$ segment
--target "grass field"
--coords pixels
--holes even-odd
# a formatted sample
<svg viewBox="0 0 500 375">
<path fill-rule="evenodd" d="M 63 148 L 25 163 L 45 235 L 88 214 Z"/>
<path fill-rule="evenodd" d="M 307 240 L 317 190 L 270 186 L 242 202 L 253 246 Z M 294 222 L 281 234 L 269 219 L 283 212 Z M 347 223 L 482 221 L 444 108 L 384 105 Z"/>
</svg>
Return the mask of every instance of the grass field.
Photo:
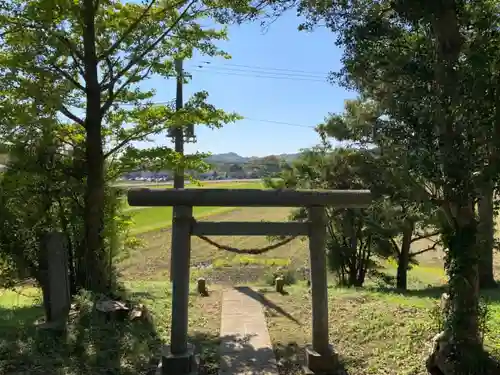
<svg viewBox="0 0 500 375">
<path fill-rule="evenodd" d="M 130 213 L 134 224 L 132 233 L 137 234 L 169 227 L 172 221 L 172 207 L 130 207 L 124 197 L 124 203 L 126 211 Z M 198 186 L 188 184 L 187 188 L 219 188 L 242 189 L 263 188 L 262 183 L 253 181 L 254 182 L 234 182 L 228 183 L 222 182 L 212 183 L 208 182 Z M 231 211 L 234 208 L 214 207 L 193 207 L 193 215 L 197 218 L 205 217 L 211 214 Z M 170 189 L 173 185 L 156 185 L 147 187 L 151 189 Z"/>
<path fill-rule="evenodd" d="M 141 301 L 149 308 L 153 316 L 153 323 L 114 325 L 105 324 L 92 315 L 84 315 L 71 325 L 68 341 L 64 345 L 54 343 L 52 339 L 44 337 L 33 327 L 34 320 L 41 316 L 38 291 L 25 288 L 0 294 L 0 374 L 106 374 L 111 373 L 130 374 L 143 373 L 155 364 L 150 358 L 158 358 L 159 342 L 169 342 L 170 303 L 168 275 L 170 264 L 170 229 L 166 225 L 160 230 L 142 231 L 139 236 L 144 242 L 144 248 L 133 252 L 119 264 L 119 271 L 130 291 L 131 298 Z M 355 289 L 329 288 L 330 326 L 330 340 L 341 355 L 349 375 L 426 375 L 423 363 L 429 349 L 430 340 L 437 333 L 436 307 L 446 279 L 443 269 L 442 253 L 436 251 L 424 254 L 419 258 L 420 264 L 409 272 L 409 292 L 401 294 L 388 287 L 381 287 L 378 280 L 369 280 L 365 288 Z M 308 264 L 308 243 L 299 239 L 273 251 L 259 256 L 244 256 L 220 251 L 194 237 L 192 241 L 192 278 L 203 276 L 209 280 L 210 298 L 201 298 L 192 293 L 190 301 L 190 339 L 202 348 L 202 374 L 215 374 L 217 370 L 218 333 L 220 322 L 220 292 L 236 284 L 251 285 L 262 294 L 269 329 L 278 361 L 281 375 L 298 374 L 301 370 L 303 346 L 311 341 L 311 303 L 308 289 L 299 272 L 294 271 Z M 227 212 L 205 211 L 196 214 L 200 220 L 227 221 L 285 221 L 291 210 L 284 208 L 239 208 Z M 486 295 L 489 301 L 489 318 L 485 336 L 488 347 L 500 353 L 500 291 L 495 291 Z M 287 288 L 289 294 L 282 296 L 266 285 L 266 281 L 277 267 L 284 267 L 297 282 Z M 270 243 L 266 237 L 212 237 L 215 241 L 240 248 L 258 248 Z M 386 261 L 385 272 L 395 275 L 395 264 Z M 496 276 L 500 278 L 500 257 L 496 256 Z"/>
</svg>

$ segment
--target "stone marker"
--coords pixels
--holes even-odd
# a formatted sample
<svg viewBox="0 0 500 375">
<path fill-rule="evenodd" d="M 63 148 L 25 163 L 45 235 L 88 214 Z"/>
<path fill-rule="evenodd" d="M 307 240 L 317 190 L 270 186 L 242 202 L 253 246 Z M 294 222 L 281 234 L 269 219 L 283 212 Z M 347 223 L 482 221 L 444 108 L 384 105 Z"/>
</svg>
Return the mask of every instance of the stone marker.
<svg viewBox="0 0 500 375">
<path fill-rule="evenodd" d="M 43 243 L 47 254 L 47 289 L 49 309 L 49 324 L 51 328 L 64 328 L 66 324 L 71 305 L 70 291 L 68 269 L 68 257 L 66 245 L 66 239 L 63 233 L 57 232 L 53 232 L 45 235 Z"/>
<path fill-rule="evenodd" d="M 284 278 L 281 276 L 280 276 L 276 278 L 275 281 L 276 292 L 281 293 L 279 294 L 284 294 L 285 292 L 284 290 L 285 282 Z"/>
<path fill-rule="evenodd" d="M 209 295 L 208 290 L 206 284 L 206 280 L 203 278 L 198 278 L 197 283 L 197 289 L 198 293 L 202 296 L 207 296 Z"/>
</svg>

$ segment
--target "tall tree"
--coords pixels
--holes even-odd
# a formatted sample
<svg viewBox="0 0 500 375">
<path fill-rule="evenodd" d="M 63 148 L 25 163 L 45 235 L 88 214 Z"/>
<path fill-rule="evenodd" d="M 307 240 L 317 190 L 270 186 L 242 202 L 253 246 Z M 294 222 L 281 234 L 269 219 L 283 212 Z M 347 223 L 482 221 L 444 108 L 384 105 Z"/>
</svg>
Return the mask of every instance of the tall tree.
<svg viewBox="0 0 500 375">
<path fill-rule="evenodd" d="M 436 228 L 436 209 L 430 201 L 422 199 L 422 192 L 428 188 L 425 179 L 415 173 L 408 165 L 413 162 L 411 153 L 407 153 L 403 148 L 378 130 L 390 126 L 391 119 L 384 115 L 376 101 L 359 98 L 354 100 L 346 100 L 343 114 L 330 114 L 318 128 L 324 139 L 330 137 L 348 144 L 348 148 L 365 150 L 365 157 L 360 160 L 361 164 L 358 172 L 376 199 L 384 206 L 383 217 L 379 224 L 373 223 L 378 233 L 377 240 L 380 246 L 391 248 L 397 260 L 396 287 L 402 290 L 407 290 L 407 274 L 411 264 L 416 262 L 416 256 L 435 249 L 439 241 L 440 230 Z M 425 244 L 422 248 L 412 250 L 412 245 L 420 241 Z"/>
<path fill-rule="evenodd" d="M 139 83 L 155 76 L 167 78 L 174 75 L 173 62 L 176 58 L 190 57 L 195 49 L 211 56 L 227 56 L 212 43 L 227 36 L 224 29 L 203 28 L 198 21 L 211 16 L 224 20 L 233 15 L 243 15 L 255 12 L 244 0 L 234 3 L 223 1 L 206 2 L 193 0 L 169 1 L 150 1 L 143 4 L 110 0 L 106 1 L 91 0 L 54 2 L 46 0 L 30 1 L 16 1 L 2 4 L 0 11 L 2 33 L 0 67 L 2 74 L 0 83 L 4 96 L 1 100 L 10 105 L 9 116 L 1 121 L 15 128 L 13 121 L 23 115 L 15 107 L 16 102 L 27 103 L 37 112 L 65 117 L 83 136 L 83 141 L 74 155 L 82 155 L 84 175 L 81 180 L 86 183 L 84 208 L 85 228 L 83 256 L 85 260 L 86 288 L 101 291 L 105 289 L 105 263 L 103 228 L 105 205 L 105 159 L 126 146 L 130 157 L 146 157 L 157 162 L 163 159 L 170 163 L 179 162 L 178 156 L 167 147 L 141 153 L 131 147 L 130 143 L 161 132 L 168 127 L 196 123 L 218 126 L 235 118 L 207 104 L 206 93 L 197 93 L 183 111 L 175 112 L 172 106 L 153 106 L 150 102 L 156 92 L 139 87 Z"/>
<path fill-rule="evenodd" d="M 352 0 L 327 2 L 300 2 L 300 12 L 308 19 L 303 28 L 314 27 L 320 20 L 338 34 L 338 41 L 344 48 L 344 69 L 341 75 L 346 85 L 376 100 L 382 107 L 384 114 L 395 120 L 387 129 L 379 129 L 406 147 L 406 152 L 412 153 L 419 162 L 410 166 L 436 187 L 436 194 L 430 197 L 441 210 L 440 225 L 447 253 L 446 260 L 451 308 L 447 316 L 445 337 L 436 348 L 429 363 L 429 370 L 440 374 L 480 374 L 495 373 L 492 362 L 483 349 L 479 332 L 479 290 L 477 238 L 477 222 L 474 208 L 479 186 L 498 175 L 495 165 L 490 163 L 484 169 L 484 144 L 481 135 L 492 134 L 498 129 L 497 123 L 492 123 L 490 114 L 480 115 L 475 105 L 487 93 L 491 93 L 498 85 L 491 85 L 491 75 L 483 76 L 474 72 L 488 72 L 498 65 L 484 54 L 474 54 L 475 42 L 479 39 L 490 47 L 498 46 L 498 15 L 496 1 L 464 2 L 450 0 L 426 2 L 409 0 L 369 2 Z M 500 146 L 498 140 L 490 137 L 488 141 L 495 150 Z M 487 41 L 482 37 L 489 33 L 492 41 Z"/>
</svg>

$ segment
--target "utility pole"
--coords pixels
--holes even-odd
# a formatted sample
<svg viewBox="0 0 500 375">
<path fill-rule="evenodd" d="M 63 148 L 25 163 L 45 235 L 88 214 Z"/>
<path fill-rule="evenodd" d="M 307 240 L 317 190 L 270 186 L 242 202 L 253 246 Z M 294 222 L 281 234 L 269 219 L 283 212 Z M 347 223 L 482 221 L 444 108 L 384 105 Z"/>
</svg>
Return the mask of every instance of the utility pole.
<svg viewBox="0 0 500 375">
<path fill-rule="evenodd" d="M 176 111 L 182 110 L 183 106 L 183 60 L 177 59 L 175 62 L 175 67 L 177 76 L 176 91 Z M 173 129 L 173 135 L 175 146 L 175 152 L 176 152 L 182 155 L 184 154 L 184 130 L 182 126 L 179 126 Z M 179 189 L 184 187 L 184 168 L 179 167 L 176 171 L 174 175 L 174 188 Z"/>
<path fill-rule="evenodd" d="M 175 59 L 176 81 L 176 111 L 180 111 L 183 107 L 183 59 Z M 173 206 L 173 213 L 172 238 L 171 251 L 170 274 L 170 281 L 173 282 L 175 269 L 174 263 L 175 259 L 174 252 L 176 246 L 177 228 L 175 221 L 175 219 L 180 217 L 182 208 L 178 206 Z M 171 130 L 170 135 L 173 139 L 175 147 L 175 152 L 184 155 L 184 130 L 182 126 L 177 126 Z M 184 188 L 184 184 L 185 178 L 183 166 L 179 166 L 174 172 L 174 189 L 180 189 Z"/>
</svg>

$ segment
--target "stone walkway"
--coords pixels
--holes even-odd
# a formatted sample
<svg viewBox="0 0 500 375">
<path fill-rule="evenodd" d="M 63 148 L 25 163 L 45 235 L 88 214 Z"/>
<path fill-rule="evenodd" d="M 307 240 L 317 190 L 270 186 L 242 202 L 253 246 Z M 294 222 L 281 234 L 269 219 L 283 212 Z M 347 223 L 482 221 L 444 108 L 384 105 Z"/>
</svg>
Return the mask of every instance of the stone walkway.
<svg viewBox="0 0 500 375">
<path fill-rule="evenodd" d="M 278 375 L 275 357 L 272 347 L 262 306 L 259 300 L 259 294 L 247 286 L 226 290 L 223 294 L 220 335 L 221 339 L 221 352 L 220 375 Z"/>
</svg>

